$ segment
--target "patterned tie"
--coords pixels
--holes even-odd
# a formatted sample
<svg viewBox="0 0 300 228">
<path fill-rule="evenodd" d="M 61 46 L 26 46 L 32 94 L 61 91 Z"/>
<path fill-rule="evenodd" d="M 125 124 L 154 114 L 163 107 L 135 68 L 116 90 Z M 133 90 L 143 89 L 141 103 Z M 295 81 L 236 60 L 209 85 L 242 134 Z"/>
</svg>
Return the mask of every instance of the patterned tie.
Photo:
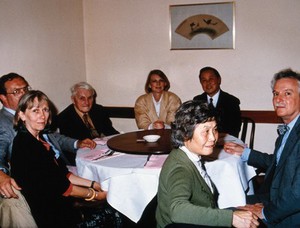
<svg viewBox="0 0 300 228">
<path fill-rule="evenodd" d="M 279 125 L 278 124 L 277 131 L 279 135 L 284 135 L 288 130 L 289 132 L 289 127 L 285 124 L 281 124 L 283 125 Z"/>
<path fill-rule="evenodd" d="M 83 116 L 83 119 L 86 126 L 89 130 L 92 138 L 96 138 L 100 136 L 96 129 L 91 125 L 88 119 L 88 115 L 86 112 Z"/>
</svg>

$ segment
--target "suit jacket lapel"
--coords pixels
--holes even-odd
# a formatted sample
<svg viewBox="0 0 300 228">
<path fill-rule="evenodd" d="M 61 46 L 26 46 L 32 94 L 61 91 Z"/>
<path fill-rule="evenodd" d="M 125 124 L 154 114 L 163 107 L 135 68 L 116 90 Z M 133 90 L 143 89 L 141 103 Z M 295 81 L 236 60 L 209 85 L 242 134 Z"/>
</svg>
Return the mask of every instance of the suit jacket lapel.
<svg viewBox="0 0 300 228">
<path fill-rule="evenodd" d="M 283 135 L 279 135 L 277 139 L 276 138 L 274 154 L 272 164 L 267 170 L 265 176 L 265 178 L 263 186 L 260 190 L 261 193 L 268 192 L 270 188 L 272 180 L 274 179 L 278 172 L 278 171 L 282 166 L 282 165 L 286 159 L 288 154 L 288 152 L 290 149 L 294 144 L 294 140 L 290 141 L 288 142 L 290 143 L 286 143 L 284 150 L 282 152 L 280 160 L 278 165 L 276 165 L 277 160 L 277 156 L 278 150 L 281 144 L 283 137 Z M 295 139 L 296 138 L 292 136 L 294 131 L 290 133 L 289 138 L 290 139 L 291 137 Z M 292 129 L 294 130 L 296 126 Z"/>
<path fill-rule="evenodd" d="M 216 105 L 216 109 L 219 110 L 220 110 L 220 107 L 223 102 L 223 92 L 221 89 L 220 92 L 218 100 Z"/>
<path fill-rule="evenodd" d="M 274 161 L 276 164 L 276 159 L 278 151 L 278 150 L 280 147 L 283 137 L 283 135 L 279 135 L 277 139 L 276 138 L 274 153 Z"/>
<path fill-rule="evenodd" d="M 207 102 L 207 94 L 205 92 L 203 93 L 199 96 L 200 100 L 202 100 L 206 102 Z"/>
<path fill-rule="evenodd" d="M 278 171 L 283 165 L 285 161 L 289 155 L 291 151 L 294 151 L 293 148 L 297 142 L 300 138 L 300 134 L 299 136 L 300 130 L 300 117 L 299 117 L 295 125 L 290 133 L 290 134 L 287 140 L 283 150 L 278 164 L 276 169 L 275 174 L 276 175 Z"/>
<path fill-rule="evenodd" d="M 58 142 L 52 134 L 47 134 L 48 137 L 50 141 L 53 145 L 59 152 L 60 156 L 64 161 L 67 164 L 65 165 L 70 165 L 70 163 L 64 154 Z"/>
<path fill-rule="evenodd" d="M 72 119 L 71 121 L 75 126 L 74 128 L 78 129 L 76 130 L 82 132 L 82 134 L 86 135 L 90 135 L 89 129 L 86 126 L 82 119 L 76 111 L 76 110 L 73 104 L 72 103 L 71 112 L 70 118 Z"/>
</svg>

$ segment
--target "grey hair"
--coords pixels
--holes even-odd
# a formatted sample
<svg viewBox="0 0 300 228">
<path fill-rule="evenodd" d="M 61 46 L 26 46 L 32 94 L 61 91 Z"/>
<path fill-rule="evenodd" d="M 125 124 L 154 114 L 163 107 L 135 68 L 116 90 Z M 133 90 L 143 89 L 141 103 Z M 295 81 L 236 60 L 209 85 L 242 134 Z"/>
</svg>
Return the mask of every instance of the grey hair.
<svg viewBox="0 0 300 228">
<path fill-rule="evenodd" d="M 78 89 L 85 89 L 91 91 L 92 91 L 94 97 L 96 94 L 95 89 L 89 84 L 86 82 L 80 82 L 75 84 L 70 88 L 70 89 L 72 97 L 76 95 Z"/>
<path fill-rule="evenodd" d="M 288 68 L 283 70 L 282 70 L 277 73 L 273 76 L 273 78 L 271 82 L 271 88 L 273 92 L 275 84 L 279 79 L 287 78 L 296 79 L 298 83 L 298 91 L 300 94 L 300 74 L 294 71 L 290 68 Z"/>
</svg>

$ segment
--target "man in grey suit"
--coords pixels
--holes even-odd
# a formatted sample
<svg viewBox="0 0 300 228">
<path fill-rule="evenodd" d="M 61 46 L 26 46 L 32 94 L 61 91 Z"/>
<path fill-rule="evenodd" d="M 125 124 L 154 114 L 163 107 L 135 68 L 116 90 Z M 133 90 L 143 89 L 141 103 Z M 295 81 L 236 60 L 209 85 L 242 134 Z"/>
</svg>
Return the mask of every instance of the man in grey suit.
<svg viewBox="0 0 300 228">
<path fill-rule="evenodd" d="M 18 103 L 23 94 L 25 94 L 30 88 L 28 82 L 21 76 L 15 73 L 9 73 L 9 74 L 2 76 L 0 80 L 0 99 L 3 106 L 0 112 L 0 227 L 14 226 L 19 227 L 32 227 L 36 226 L 34 221 L 30 213 L 30 210 L 25 200 L 20 192 L 21 188 L 15 181 L 14 179 L 9 176 L 10 173 L 9 162 L 11 155 L 12 143 L 16 133 L 13 127 L 13 121 L 16 108 L 17 110 Z M 93 148 L 97 145 L 95 142 L 89 139 L 81 140 L 72 139 L 56 133 L 50 134 L 48 139 L 50 144 L 52 143 L 54 148 L 58 150 L 58 152 L 65 151 L 70 151 L 75 152 L 77 148 L 86 147 Z M 64 155 L 61 152 L 60 155 L 68 165 L 68 162 Z M 18 210 L 11 212 L 16 207 Z M 23 213 L 19 213 L 21 209 Z M 7 212 L 9 216 L 6 215 Z"/>
<path fill-rule="evenodd" d="M 226 143 L 224 147 L 226 152 L 240 154 L 242 160 L 246 161 L 249 165 L 266 170 L 264 183 L 260 192 L 254 196 L 248 197 L 247 202 L 254 204 L 252 205 L 246 205 L 244 208 L 252 211 L 265 222 L 268 227 L 300 227 L 300 135 L 300 74 L 295 72 L 290 69 L 287 69 L 275 74 L 271 83 L 273 95 L 273 106 L 278 117 L 282 118 L 284 125 L 281 125 L 278 129 L 279 136 L 275 143 L 275 149 L 273 154 L 263 153 L 255 150 L 251 150 L 232 143 Z"/>
</svg>

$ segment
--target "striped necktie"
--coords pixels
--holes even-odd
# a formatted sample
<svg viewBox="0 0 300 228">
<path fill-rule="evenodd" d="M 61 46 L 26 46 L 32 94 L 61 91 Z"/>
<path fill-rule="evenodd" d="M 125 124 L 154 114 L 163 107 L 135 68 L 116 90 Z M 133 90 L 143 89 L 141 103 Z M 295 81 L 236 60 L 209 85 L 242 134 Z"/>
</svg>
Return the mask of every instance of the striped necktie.
<svg viewBox="0 0 300 228">
<path fill-rule="evenodd" d="M 89 121 L 88 115 L 86 112 L 83 116 L 83 120 L 86 126 L 89 130 L 92 138 L 95 138 L 100 137 L 100 136 L 96 129 L 91 125 Z"/>
<path fill-rule="evenodd" d="M 212 182 L 208 174 L 207 174 L 205 166 L 203 161 L 200 159 L 198 162 L 198 164 L 200 168 L 200 175 L 202 176 L 206 183 L 209 187 L 212 193 L 214 193 L 214 190 Z"/>
</svg>

